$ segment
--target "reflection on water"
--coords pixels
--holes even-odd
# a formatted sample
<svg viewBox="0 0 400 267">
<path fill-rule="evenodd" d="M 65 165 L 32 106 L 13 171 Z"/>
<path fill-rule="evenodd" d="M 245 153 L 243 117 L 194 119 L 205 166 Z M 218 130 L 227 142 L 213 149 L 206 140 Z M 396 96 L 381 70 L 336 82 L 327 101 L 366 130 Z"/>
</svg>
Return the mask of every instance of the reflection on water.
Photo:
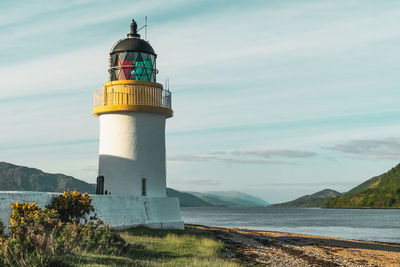
<svg viewBox="0 0 400 267">
<path fill-rule="evenodd" d="M 190 208 L 182 208 L 182 216 L 185 223 L 198 224 L 212 226 L 233 227 L 285 232 L 298 233 L 363 240 L 369 240 L 387 242 L 396 242 L 400 243 L 400 210 L 356 209 L 333 209 L 311 208 L 283 208 L 261 207 L 192 207 Z"/>
</svg>

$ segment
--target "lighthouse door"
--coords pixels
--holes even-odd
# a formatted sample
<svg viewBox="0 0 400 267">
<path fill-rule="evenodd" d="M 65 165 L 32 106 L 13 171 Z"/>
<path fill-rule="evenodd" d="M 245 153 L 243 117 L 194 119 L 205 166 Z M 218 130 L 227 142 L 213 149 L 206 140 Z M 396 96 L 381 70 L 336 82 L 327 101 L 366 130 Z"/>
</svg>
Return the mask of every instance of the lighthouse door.
<svg viewBox="0 0 400 267">
<path fill-rule="evenodd" d="M 147 194 L 146 189 L 147 191 L 146 184 L 146 178 L 142 178 L 142 196 L 146 196 Z"/>
<path fill-rule="evenodd" d="M 98 176 L 97 179 L 96 194 L 98 194 L 103 195 L 104 193 L 104 176 Z"/>
</svg>

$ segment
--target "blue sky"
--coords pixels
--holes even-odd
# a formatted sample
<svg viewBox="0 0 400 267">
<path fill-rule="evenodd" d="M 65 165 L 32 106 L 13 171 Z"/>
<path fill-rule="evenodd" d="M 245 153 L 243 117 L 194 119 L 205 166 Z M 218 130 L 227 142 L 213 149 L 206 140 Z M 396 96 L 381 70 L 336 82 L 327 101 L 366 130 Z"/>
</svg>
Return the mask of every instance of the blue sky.
<svg viewBox="0 0 400 267">
<path fill-rule="evenodd" d="M 107 81 L 107 55 L 113 44 L 128 33 L 131 17 L 143 25 L 145 14 L 149 20 L 148 38 L 158 55 L 159 82 L 170 79 L 175 116 L 167 122 L 167 184 L 178 190 L 202 191 L 235 190 L 253 194 L 273 203 L 288 200 L 326 188 L 345 191 L 371 177 L 382 173 L 397 164 L 400 158 L 400 62 L 400 3 L 395 1 L 193 1 L 167 0 L 163 1 L 61 1 L 36 2 L 32 1 L 1 1 L 0 6 L 3 14 L 0 19 L 0 125 L 0 160 L 66 174 L 94 183 L 97 175 L 98 119 L 92 116 L 93 91 Z"/>
</svg>

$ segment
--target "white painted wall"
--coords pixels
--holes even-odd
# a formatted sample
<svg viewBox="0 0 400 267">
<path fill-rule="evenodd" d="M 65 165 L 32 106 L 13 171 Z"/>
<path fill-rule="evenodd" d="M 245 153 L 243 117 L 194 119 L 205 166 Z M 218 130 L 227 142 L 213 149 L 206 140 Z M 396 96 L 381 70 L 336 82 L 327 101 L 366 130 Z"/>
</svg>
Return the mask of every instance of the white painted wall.
<svg viewBox="0 0 400 267">
<path fill-rule="evenodd" d="M 184 227 L 180 212 L 179 201 L 177 198 L 155 198 L 127 196 L 105 195 L 90 195 L 93 199 L 92 203 L 98 218 L 109 224 L 111 228 L 123 229 L 135 226 L 142 225 L 154 228 L 175 229 L 183 229 Z M 0 191 L 0 213 L 2 221 L 7 231 L 9 224 L 9 217 L 11 213 L 11 204 L 18 201 L 21 203 L 27 202 L 29 203 L 38 202 L 37 207 L 42 208 L 51 203 L 53 197 L 60 193 L 5 191 Z"/>
<path fill-rule="evenodd" d="M 99 161 L 99 175 L 104 176 L 104 189 L 113 195 L 119 195 L 142 196 L 142 178 L 146 178 L 147 197 L 166 197 L 165 142 L 165 123 L 166 117 L 160 114 L 140 112 L 119 112 L 100 115 Z"/>
</svg>

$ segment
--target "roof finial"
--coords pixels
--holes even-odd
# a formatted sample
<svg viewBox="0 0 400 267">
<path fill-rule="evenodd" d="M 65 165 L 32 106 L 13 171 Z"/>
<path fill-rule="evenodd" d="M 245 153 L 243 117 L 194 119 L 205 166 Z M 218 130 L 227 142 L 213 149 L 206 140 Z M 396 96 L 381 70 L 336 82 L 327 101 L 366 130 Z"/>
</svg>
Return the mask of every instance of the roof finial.
<svg viewBox="0 0 400 267">
<path fill-rule="evenodd" d="M 137 28 L 138 26 L 134 19 L 132 19 L 132 22 L 130 27 L 131 31 L 130 32 L 127 36 L 128 38 L 132 38 L 136 37 L 140 38 L 140 34 L 137 33 Z"/>
</svg>

